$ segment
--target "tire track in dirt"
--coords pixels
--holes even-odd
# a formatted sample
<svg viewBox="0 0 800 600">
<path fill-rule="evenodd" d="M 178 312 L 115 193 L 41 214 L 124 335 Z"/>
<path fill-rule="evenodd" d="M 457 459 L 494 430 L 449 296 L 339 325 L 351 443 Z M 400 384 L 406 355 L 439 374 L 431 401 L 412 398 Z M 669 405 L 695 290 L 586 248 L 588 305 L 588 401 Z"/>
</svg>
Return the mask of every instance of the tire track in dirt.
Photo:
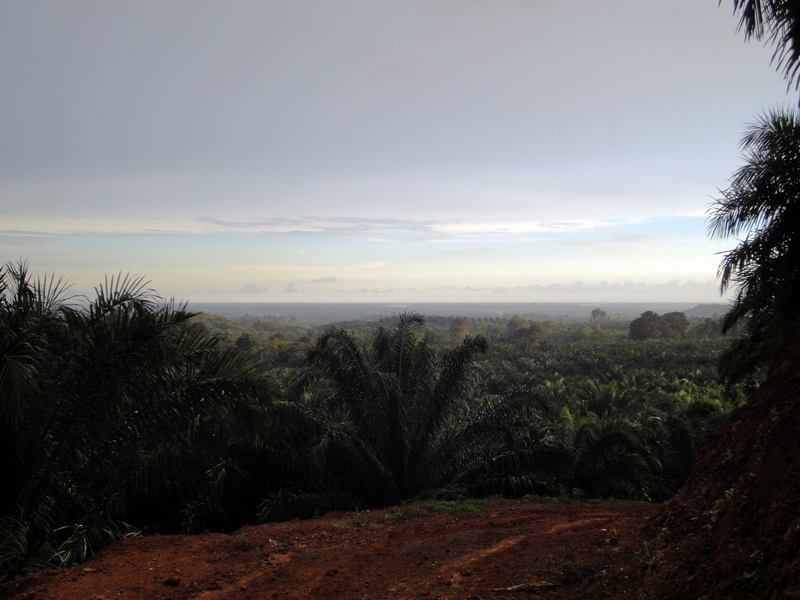
<svg viewBox="0 0 800 600">
<path fill-rule="evenodd" d="M 512 500 L 488 500 L 478 512 L 416 514 L 397 519 L 397 508 L 354 515 L 334 514 L 311 520 L 246 527 L 230 535 L 156 536 L 113 544 L 83 566 L 61 571 L 41 572 L 0 586 L 1 600 L 244 600 L 324 598 L 371 600 L 388 598 L 493 599 L 503 600 L 521 597 L 517 591 L 491 591 L 550 580 L 561 586 L 546 590 L 548 600 L 634 598 L 645 571 L 632 562 L 633 549 L 642 547 L 638 535 L 642 522 L 657 509 L 651 505 Z M 620 544 L 612 548 L 604 541 L 612 527 L 620 529 Z"/>
</svg>

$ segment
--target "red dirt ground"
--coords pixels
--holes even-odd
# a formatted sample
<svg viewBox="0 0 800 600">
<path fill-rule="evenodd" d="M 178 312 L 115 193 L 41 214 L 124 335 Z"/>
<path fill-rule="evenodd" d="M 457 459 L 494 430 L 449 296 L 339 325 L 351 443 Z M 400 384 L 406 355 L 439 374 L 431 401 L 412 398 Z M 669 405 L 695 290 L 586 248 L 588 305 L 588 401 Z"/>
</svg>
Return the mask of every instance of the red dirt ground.
<svg viewBox="0 0 800 600">
<path fill-rule="evenodd" d="M 779 351 L 767 379 L 742 407 L 733 414 L 729 424 L 699 441 L 696 450 L 698 460 L 688 481 L 676 497 L 663 504 L 642 532 L 644 538 L 651 537 L 654 567 L 643 591 L 650 600 L 676 600 L 691 598 L 737 600 L 800 600 L 800 324 L 784 330 Z"/>
<path fill-rule="evenodd" d="M 160 536 L 146 537 L 115 543 L 80 567 L 59 571 L 45 571 L 10 582 L 0 592 L 0 597 L 11 599 L 66 600 L 164 599 L 363 598 L 495 598 L 499 600 L 532 594 L 554 600 L 582 598 L 636 598 L 648 566 L 633 555 L 643 547 L 639 534 L 642 524 L 658 507 L 640 503 L 583 503 L 575 502 L 494 500 L 485 502 L 479 512 L 436 513 L 421 507 L 359 513 L 330 514 L 311 520 L 246 527 L 230 535 Z"/>
</svg>

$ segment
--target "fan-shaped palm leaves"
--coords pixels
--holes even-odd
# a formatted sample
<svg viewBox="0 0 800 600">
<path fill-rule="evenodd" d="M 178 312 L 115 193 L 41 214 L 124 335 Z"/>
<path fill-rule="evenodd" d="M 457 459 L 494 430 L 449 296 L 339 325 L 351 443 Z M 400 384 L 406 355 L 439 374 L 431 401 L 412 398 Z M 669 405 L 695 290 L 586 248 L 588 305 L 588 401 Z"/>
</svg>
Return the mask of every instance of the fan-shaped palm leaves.
<svg viewBox="0 0 800 600">
<path fill-rule="evenodd" d="M 726 254 L 719 268 L 722 292 L 733 286 L 735 290 L 733 305 L 723 320 L 723 331 L 727 331 L 742 320 L 747 322 L 747 333 L 735 343 L 722 364 L 722 372 L 730 381 L 749 372 L 767 360 L 769 353 L 769 342 L 774 339 L 782 326 L 800 317 L 800 119 L 793 110 L 773 110 L 753 124 L 741 142 L 747 163 L 734 174 L 731 185 L 715 203 L 710 212 L 710 232 L 712 237 L 725 238 L 744 235 L 738 246 Z"/>
<path fill-rule="evenodd" d="M 534 431 L 530 418 L 536 402 L 521 392 L 477 401 L 473 396 L 478 377 L 475 360 L 488 349 L 483 336 L 466 337 L 461 344 L 439 356 L 419 314 L 403 314 L 391 329 L 379 327 L 367 346 L 347 331 L 335 328 L 323 334 L 308 355 L 308 369 L 296 380 L 276 412 L 283 415 L 281 431 L 291 431 L 292 444 L 271 448 L 274 457 L 296 466 L 295 485 L 274 493 L 267 502 L 266 518 L 284 515 L 286 503 L 323 498 L 325 489 L 340 500 L 345 492 L 355 504 L 375 505 L 391 503 L 425 494 L 457 494 L 480 488 L 482 494 L 500 490 L 516 477 L 518 492 L 553 488 L 552 477 L 538 476 L 529 467 L 539 460 L 539 472 L 544 472 L 543 463 L 556 454 L 557 443 L 547 437 L 547 431 Z M 504 467 L 515 464 L 515 473 Z"/>
<path fill-rule="evenodd" d="M 766 32 L 772 42 L 778 45 L 773 59 L 777 59 L 777 67 L 784 70 L 784 76 L 791 82 L 797 75 L 800 64 L 800 5 L 794 0 L 733 0 L 734 12 L 740 13 L 740 28 L 744 29 L 746 38 L 752 37 L 761 40 Z"/>
<path fill-rule="evenodd" d="M 186 452 L 211 421 L 217 449 L 247 427 L 251 438 L 264 418 L 264 410 L 274 394 L 269 380 L 252 360 L 218 346 L 218 339 L 181 326 L 192 316 L 181 307 L 164 302 L 138 278 L 116 277 L 97 289 L 95 300 L 75 299 L 74 307 L 65 303 L 64 286 L 52 279 L 32 281 L 23 265 L 6 265 L 0 277 L 0 427 L 3 433 L 2 476 L 4 487 L 2 510 L 6 528 L 15 524 L 25 539 L 23 555 L 7 559 L 3 571 L 17 571 L 62 533 L 67 539 L 82 531 L 88 539 L 103 530 L 115 530 L 113 523 L 129 506 L 172 483 L 179 486 L 187 476 L 174 468 L 179 457 L 212 460 L 208 445 Z"/>
</svg>

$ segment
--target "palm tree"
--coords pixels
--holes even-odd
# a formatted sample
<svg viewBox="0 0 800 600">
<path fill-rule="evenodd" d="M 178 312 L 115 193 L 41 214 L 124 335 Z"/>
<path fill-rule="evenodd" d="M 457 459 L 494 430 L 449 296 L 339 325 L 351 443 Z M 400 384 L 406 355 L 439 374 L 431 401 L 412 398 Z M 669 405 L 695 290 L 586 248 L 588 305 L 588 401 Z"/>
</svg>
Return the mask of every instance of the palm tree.
<svg viewBox="0 0 800 600">
<path fill-rule="evenodd" d="M 569 487 L 576 496 L 594 498 L 611 498 L 641 500 L 651 500 L 659 489 L 657 476 L 661 469 L 660 462 L 647 441 L 643 425 L 620 416 L 611 416 L 607 413 L 599 416 L 579 405 L 575 415 L 565 408 L 562 412 L 566 431 L 572 445 L 572 470 L 569 480 Z"/>
<path fill-rule="evenodd" d="M 460 449 L 469 466 L 465 469 L 463 463 L 455 462 L 465 474 L 469 492 L 476 496 L 499 495 L 507 497 L 519 497 L 529 494 L 552 496 L 560 496 L 566 493 L 565 481 L 571 466 L 571 449 L 557 422 L 558 407 L 550 395 L 531 385 L 523 385 L 510 388 L 500 396 L 488 398 L 472 418 L 472 426 L 465 426 L 454 436 L 449 446 Z"/>
<path fill-rule="evenodd" d="M 51 349 L 48 340 L 57 334 L 59 313 L 68 308 L 67 287 L 62 279 L 57 280 L 53 277 L 32 281 L 25 262 L 0 265 L 0 350 L 0 418 L 11 424 L 19 424 L 25 410 L 25 401 L 36 388 L 37 372 L 37 363 L 41 362 Z"/>
<path fill-rule="evenodd" d="M 724 376 L 731 382 L 768 360 L 771 340 L 775 339 L 782 326 L 800 317 L 800 119 L 793 110 L 779 109 L 768 112 L 749 128 L 741 142 L 747 163 L 734 174 L 730 185 L 710 209 L 710 235 L 714 238 L 744 237 L 737 247 L 725 254 L 719 269 L 722 293 L 733 286 L 735 293 L 733 304 L 723 320 L 723 333 L 738 323 L 746 321 L 746 333 L 736 341 L 722 362 Z"/>
<path fill-rule="evenodd" d="M 275 394 L 270 380 L 256 362 L 232 349 L 222 349 L 217 338 L 185 326 L 192 315 L 181 306 L 163 302 L 140 278 L 113 277 L 97 288 L 95 299 L 70 306 L 65 300 L 64 286 L 52 278 L 33 281 L 22 264 L 5 266 L 0 280 L 0 422 L 3 432 L 2 478 L 12 482 L 4 494 L 0 526 L 12 534 L 17 549 L 0 548 L 0 574 L 24 571 L 51 560 L 74 560 L 76 547 L 91 552 L 91 545 L 111 541 L 103 532 L 123 532 L 118 523 L 141 499 L 163 491 L 164 483 L 183 488 L 185 499 L 198 491 L 184 489 L 189 476 L 176 467 L 187 453 L 201 464 L 214 460 L 213 452 L 238 433 L 254 439 L 263 428 L 267 407 Z M 194 443 L 212 422 L 217 443 L 211 448 Z"/>
<path fill-rule="evenodd" d="M 324 446 L 326 456 L 357 454 L 362 458 L 354 463 L 352 456 L 346 463 L 362 465 L 363 472 L 349 474 L 359 479 L 373 471 L 369 488 L 374 488 L 377 495 L 368 498 L 373 501 L 395 502 L 419 489 L 419 463 L 425 460 L 424 451 L 447 424 L 454 410 L 465 410 L 474 381 L 470 369 L 476 355 L 486 351 L 487 341 L 481 336 L 465 338 L 463 343 L 438 360 L 422 316 L 404 313 L 390 330 L 379 326 L 367 348 L 350 332 L 335 327 L 323 334 L 307 356 L 308 369 L 298 377 L 290 389 L 287 402 L 294 414 L 319 423 L 320 438 L 312 453 L 318 457 Z M 329 462 L 328 467 L 343 477 L 342 465 Z"/>
<path fill-rule="evenodd" d="M 503 487 L 501 464 L 521 465 L 545 454 L 549 441 L 538 435 L 531 437 L 531 427 L 523 417 L 530 414 L 531 399 L 522 393 L 480 401 L 472 397 L 479 377 L 474 360 L 488 349 L 484 336 L 466 336 L 461 344 L 439 355 L 420 315 L 404 313 L 390 330 L 379 326 L 367 346 L 346 330 L 333 328 L 322 335 L 307 357 L 308 366 L 289 389 L 286 401 L 277 406 L 280 429 L 292 433 L 270 452 L 286 476 L 286 487 L 273 493 L 266 504 L 265 518 L 277 518 L 324 511 L 348 503 L 352 506 L 386 505 L 422 495 L 463 494 L 477 486 L 486 493 Z"/>
<path fill-rule="evenodd" d="M 790 81 L 796 77 L 800 66 L 800 5 L 794 0 L 734 0 L 734 14 L 740 13 L 740 29 L 744 29 L 746 39 L 753 37 L 761 41 L 766 34 L 777 47 L 773 60 L 777 58 L 777 68 L 783 69 L 785 77 Z"/>
</svg>

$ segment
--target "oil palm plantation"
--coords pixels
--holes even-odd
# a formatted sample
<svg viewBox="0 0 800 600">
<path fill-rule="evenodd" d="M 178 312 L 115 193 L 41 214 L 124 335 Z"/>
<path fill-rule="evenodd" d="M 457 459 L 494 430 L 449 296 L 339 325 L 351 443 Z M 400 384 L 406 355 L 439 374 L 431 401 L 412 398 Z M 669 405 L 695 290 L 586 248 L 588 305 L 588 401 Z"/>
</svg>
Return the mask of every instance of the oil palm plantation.
<svg viewBox="0 0 800 600">
<path fill-rule="evenodd" d="M 163 302 L 140 278 L 116 277 L 97 288 L 95 299 L 70 298 L 62 281 L 52 279 L 33 280 L 24 264 L 7 264 L 0 272 L 0 427 L 4 446 L 0 464 L 4 486 L 1 510 L 4 543 L 0 551 L 0 575 L 34 569 L 41 565 L 76 560 L 129 529 L 121 520 L 134 513 L 147 525 L 146 500 L 156 494 L 179 507 L 199 495 L 197 471 L 203 474 L 220 459 L 215 453 L 237 436 L 258 437 L 265 421 L 266 409 L 274 394 L 271 382 L 256 363 L 233 350 L 220 348 L 219 339 L 185 326 L 191 315 L 183 307 Z M 185 470 L 189 457 L 194 461 L 195 471 Z M 202 445 L 197 443 L 200 435 L 207 436 Z"/>
<path fill-rule="evenodd" d="M 556 454 L 558 444 L 541 432 L 533 435 L 528 417 L 533 403 L 523 394 L 478 400 L 473 396 L 479 378 L 475 359 L 488 349 L 484 336 L 467 337 L 457 346 L 439 355 L 420 315 L 404 313 L 390 330 L 380 326 L 366 345 L 346 330 L 332 329 L 322 335 L 307 357 L 307 367 L 290 388 L 287 399 L 276 407 L 282 418 L 280 427 L 292 441 L 270 449 L 277 470 L 284 470 L 287 484 L 266 502 L 265 518 L 276 518 L 336 508 L 385 505 L 420 496 L 464 494 L 476 486 L 488 490 L 502 487 L 503 465 L 525 463 Z"/>
</svg>

